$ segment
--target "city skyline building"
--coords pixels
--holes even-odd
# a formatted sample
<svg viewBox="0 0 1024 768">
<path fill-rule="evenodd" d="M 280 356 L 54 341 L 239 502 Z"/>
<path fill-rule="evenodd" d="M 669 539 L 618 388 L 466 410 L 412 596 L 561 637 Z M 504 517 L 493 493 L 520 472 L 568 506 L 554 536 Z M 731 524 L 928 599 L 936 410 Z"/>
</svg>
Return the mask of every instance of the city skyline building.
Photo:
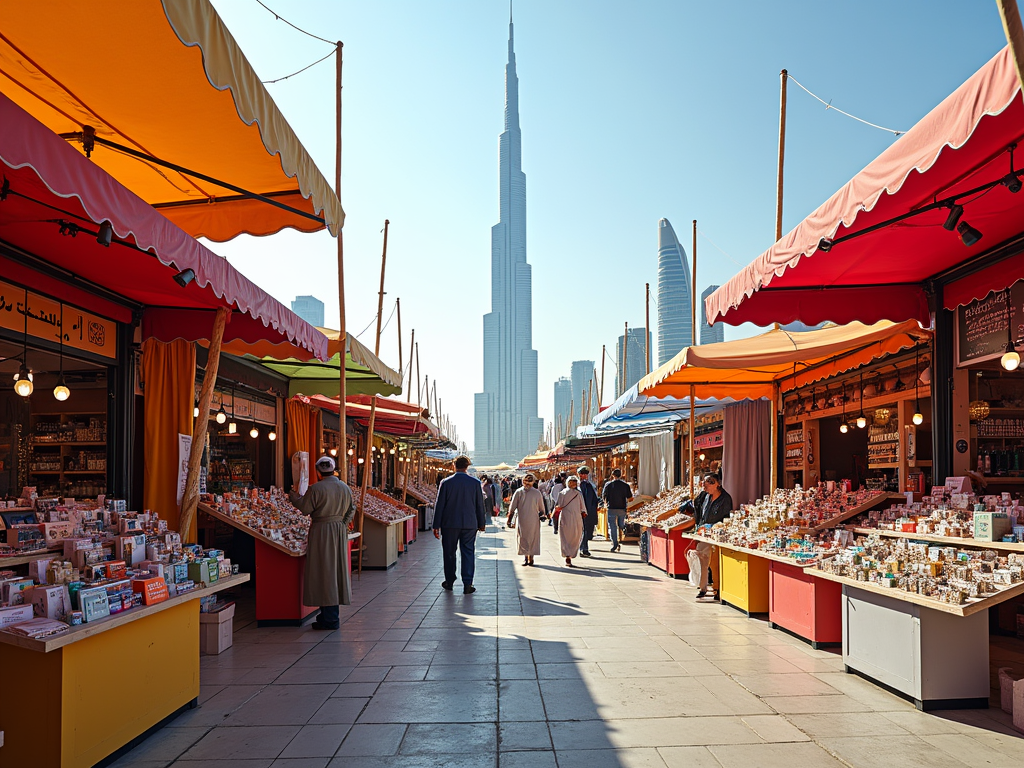
<svg viewBox="0 0 1024 768">
<path fill-rule="evenodd" d="M 483 389 L 474 395 L 474 458 L 481 464 L 512 463 L 535 450 L 543 436 L 544 422 L 538 415 L 538 359 L 532 344 L 532 274 L 526 251 L 526 179 L 522 169 L 522 140 L 519 117 L 519 89 L 514 48 L 514 28 L 510 15 L 507 64 L 505 71 L 505 101 L 504 130 L 499 137 L 499 221 L 491 229 L 491 311 L 483 317 Z"/>
<path fill-rule="evenodd" d="M 657 324 L 658 342 L 658 366 L 662 365 L 692 343 L 691 299 L 692 293 L 690 264 L 685 251 L 679 241 L 668 219 L 662 218 L 658 224 L 658 320 Z"/>
<path fill-rule="evenodd" d="M 311 295 L 297 296 L 291 303 L 291 308 L 294 313 L 311 325 L 318 327 L 324 327 L 325 323 L 325 303 Z"/>
<path fill-rule="evenodd" d="M 590 382 L 595 379 L 595 363 L 591 360 L 572 361 L 570 374 L 571 386 L 571 395 L 573 407 L 573 428 L 583 423 L 586 393 L 590 390 Z"/>
<path fill-rule="evenodd" d="M 647 374 L 645 341 L 645 327 L 628 327 L 628 342 L 625 342 L 626 336 L 621 335 L 617 338 L 616 347 L 616 358 L 618 370 L 615 385 L 615 395 L 616 399 Z M 626 343 L 625 387 L 623 387 L 622 374 L 623 344 Z M 648 338 L 649 343 L 653 341 L 653 332 Z M 652 367 L 654 367 L 653 356 L 652 357 Z"/>
<path fill-rule="evenodd" d="M 572 386 L 571 379 L 566 377 L 561 377 L 554 382 L 554 412 L 552 417 L 556 432 L 561 424 L 561 430 L 565 430 L 565 426 L 568 421 L 572 396 Z M 561 434 L 555 434 L 556 442 L 561 436 Z"/>
<path fill-rule="evenodd" d="M 700 310 L 701 324 L 699 327 L 699 344 L 706 344 L 724 342 L 724 323 L 720 323 L 713 325 L 708 325 L 705 304 L 705 299 L 721 286 L 718 285 L 709 285 L 701 295 Z"/>
</svg>

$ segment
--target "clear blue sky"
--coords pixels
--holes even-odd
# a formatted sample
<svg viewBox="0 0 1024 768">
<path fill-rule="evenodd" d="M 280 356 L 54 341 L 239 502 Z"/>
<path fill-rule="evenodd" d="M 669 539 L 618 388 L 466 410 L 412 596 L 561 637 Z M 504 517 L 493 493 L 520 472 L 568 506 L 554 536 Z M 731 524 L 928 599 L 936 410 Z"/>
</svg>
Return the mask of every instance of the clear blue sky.
<svg viewBox="0 0 1024 768">
<path fill-rule="evenodd" d="M 516 42 L 528 208 L 528 256 L 534 275 L 534 345 L 539 352 L 540 416 L 551 418 L 553 384 L 574 359 L 599 359 L 603 342 L 612 350 L 623 323 L 643 324 L 645 281 L 656 285 L 658 219 L 669 218 L 689 251 L 691 219 L 706 236 L 698 239 L 698 289 L 725 281 L 773 242 L 780 68 L 838 107 L 881 125 L 907 130 L 1006 44 L 994 0 L 695 2 L 664 0 L 516 0 Z M 463 440 L 472 445 L 474 394 L 482 384 L 482 315 L 489 310 L 489 229 L 497 220 L 498 135 L 502 129 L 508 9 L 504 0 L 377 0 L 373 2 L 265 0 L 266 4 L 302 27 L 345 43 L 343 186 L 349 331 L 359 333 L 375 316 L 383 220 L 391 219 L 385 316 L 400 296 L 406 351 L 411 327 L 421 345 L 421 369 L 430 375 Z M 784 229 L 790 229 L 895 139 L 826 109 L 790 84 Z M 213 248 L 281 301 L 310 292 L 326 301 L 328 325 L 337 325 L 335 246 L 329 235 L 284 233 L 267 239 L 243 237 Z M 251 0 L 212 0 L 260 76 L 268 80 L 292 72 L 328 52 L 328 46 L 293 31 Z M 269 90 L 329 180 L 334 178 L 334 69 L 330 60 Z M 383 338 L 382 358 L 397 368 L 397 331 L 393 319 Z M 751 334 L 756 328 L 726 328 L 726 339 Z M 373 327 L 360 340 L 373 345 Z M 612 394 L 609 365 L 605 403 Z"/>
</svg>

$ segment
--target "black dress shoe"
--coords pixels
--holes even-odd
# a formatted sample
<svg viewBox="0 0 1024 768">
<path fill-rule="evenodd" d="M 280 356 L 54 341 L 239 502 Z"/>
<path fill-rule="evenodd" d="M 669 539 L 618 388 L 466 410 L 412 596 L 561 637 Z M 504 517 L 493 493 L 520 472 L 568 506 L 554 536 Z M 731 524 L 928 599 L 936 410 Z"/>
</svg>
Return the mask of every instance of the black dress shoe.
<svg viewBox="0 0 1024 768">
<path fill-rule="evenodd" d="M 582 551 L 581 556 L 587 558 L 591 557 L 591 553 L 588 551 L 587 552 L 583 552 Z"/>
<path fill-rule="evenodd" d="M 471 594 L 477 591 L 476 587 L 472 585 L 466 585 L 463 590 L 464 594 Z"/>
<path fill-rule="evenodd" d="M 451 591 L 453 590 L 453 586 L 452 583 L 445 581 L 441 582 L 441 586 L 444 590 Z"/>
</svg>

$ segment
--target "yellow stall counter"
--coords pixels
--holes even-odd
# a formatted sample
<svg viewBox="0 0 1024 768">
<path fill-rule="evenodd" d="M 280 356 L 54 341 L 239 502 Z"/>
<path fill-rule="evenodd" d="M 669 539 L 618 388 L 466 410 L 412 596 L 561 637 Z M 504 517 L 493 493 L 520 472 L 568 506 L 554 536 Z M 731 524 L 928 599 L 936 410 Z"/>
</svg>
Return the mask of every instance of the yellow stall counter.
<svg viewBox="0 0 1024 768">
<path fill-rule="evenodd" d="M 767 613 L 769 609 L 769 560 L 747 552 L 726 549 L 719 546 L 720 560 L 720 577 L 719 594 L 721 601 L 749 614 Z"/>
<path fill-rule="evenodd" d="M 152 606 L 136 608 L 97 622 L 81 625 L 64 634 L 44 640 L 32 640 L 0 632 L 0 668 L 5 669 L 4 694 L 0 698 L 0 725 L 4 732 L 4 745 L 0 750 L 0 768 L 22 768 L 26 766 L 88 768 L 112 754 L 171 715 L 192 704 L 199 694 L 199 598 L 249 581 L 249 574 L 241 574 Z"/>
</svg>

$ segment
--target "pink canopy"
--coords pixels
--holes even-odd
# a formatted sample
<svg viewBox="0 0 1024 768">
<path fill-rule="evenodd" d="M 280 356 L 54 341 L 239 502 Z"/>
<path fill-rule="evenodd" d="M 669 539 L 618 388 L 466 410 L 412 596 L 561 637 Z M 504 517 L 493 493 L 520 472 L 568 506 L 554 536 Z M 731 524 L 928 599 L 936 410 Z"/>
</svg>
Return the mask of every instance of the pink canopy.
<svg viewBox="0 0 1024 768">
<path fill-rule="evenodd" d="M 916 320 L 929 324 L 925 283 L 975 259 L 1001 245 L 1013 246 L 1024 230 L 1024 194 L 1014 194 L 1003 184 L 956 201 L 964 207 L 961 220 L 983 233 L 980 243 L 965 248 L 956 232 L 942 228 L 951 210 L 943 207 L 865 233 L 873 226 L 1008 176 L 1011 169 L 1010 148 L 1024 139 L 1024 106 L 1018 95 L 1020 88 L 1010 51 L 1004 49 L 802 222 L 705 300 L 709 322 L 770 324 L 774 322 L 836 323 Z M 1014 257 L 948 286 L 944 294 L 945 307 L 952 309 L 1024 278 L 1024 257 Z M 834 244 L 827 253 L 818 246 L 823 238 L 835 240 L 861 232 L 863 236 Z M 1014 169 L 1024 166 L 1023 143 L 1013 157 Z"/>
<path fill-rule="evenodd" d="M 0 93 L 0 171 L 4 183 L 0 209 L 0 241 L 61 270 L 75 282 L 87 281 L 142 307 L 145 333 L 161 339 L 182 338 L 196 340 L 209 338 L 214 308 L 228 305 L 235 310 L 225 332 L 226 349 L 309 358 L 327 359 L 328 339 L 241 274 L 222 257 L 209 250 Z M 85 291 L 49 279 L 55 296 L 121 321 L 129 321 L 132 313 L 106 300 L 101 308 Z M 43 288 L 14 258 L 4 266 L 4 274 Z M 110 222 L 115 242 L 105 248 L 95 238 L 102 223 Z M 172 277 L 188 268 L 194 272 L 194 280 L 182 288 Z M 231 345 L 236 340 L 246 346 Z"/>
</svg>

